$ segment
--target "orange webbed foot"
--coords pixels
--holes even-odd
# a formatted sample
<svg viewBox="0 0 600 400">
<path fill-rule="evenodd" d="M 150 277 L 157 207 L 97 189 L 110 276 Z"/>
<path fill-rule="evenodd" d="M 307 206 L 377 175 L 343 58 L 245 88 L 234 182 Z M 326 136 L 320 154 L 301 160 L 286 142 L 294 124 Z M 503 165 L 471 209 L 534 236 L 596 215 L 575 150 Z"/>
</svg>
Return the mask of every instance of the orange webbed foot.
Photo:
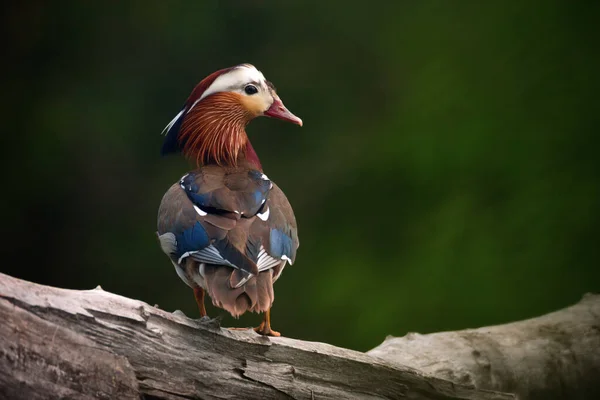
<svg viewBox="0 0 600 400">
<path fill-rule="evenodd" d="M 275 331 L 271 328 L 270 323 L 270 321 L 263 321 L 258 327 L 254 328 L 254 331 L 259 334 L 265 336 L 279 337 L 281 336 L 280 332 Z"/>
<path fill-rule="evenodd" d="M 265 329 L 264 324 L 260 323 L 262 324 L 255 328 L 229 327 L 225 328 L 231 331 L 247 331 L 251 329 L 255 331 L 257 333 L 264 336 L 280 337 L 281 336 L 280 332 L 275 331 L 270 328 L 266 328 Z"/>
<path fill-rule="evenodd" d="M 275 331 L 270 328 L 268 328 L 266 329 L 261 326 L 254 328 L 254 331 L 259 334 L 264 336 L 279 337 L 281 336 L 280 332 Z"/>
</svg>

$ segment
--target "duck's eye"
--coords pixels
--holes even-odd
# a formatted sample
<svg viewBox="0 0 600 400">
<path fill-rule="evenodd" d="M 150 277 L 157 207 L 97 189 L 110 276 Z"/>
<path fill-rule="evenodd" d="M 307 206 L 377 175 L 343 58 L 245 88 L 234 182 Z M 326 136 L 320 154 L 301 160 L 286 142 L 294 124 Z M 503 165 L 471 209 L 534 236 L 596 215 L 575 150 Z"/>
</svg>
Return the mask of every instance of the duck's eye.
<svg viewBox="0 0 600 400">
<path fill-rule="evenodd" d="M 255 94 L 259 91 L 258 90 L 255 85 L 248 85 L 246 86 L 245 86 L 244 90 L 246 94 L 251 95 Z"/>
</svg>

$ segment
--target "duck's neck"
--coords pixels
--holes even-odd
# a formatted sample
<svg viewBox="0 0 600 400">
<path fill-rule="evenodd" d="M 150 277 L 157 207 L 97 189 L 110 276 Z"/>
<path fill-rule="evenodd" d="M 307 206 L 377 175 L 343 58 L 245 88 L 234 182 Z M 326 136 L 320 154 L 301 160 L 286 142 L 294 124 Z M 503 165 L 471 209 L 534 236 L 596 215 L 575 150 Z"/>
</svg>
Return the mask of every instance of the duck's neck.
<svg viewBox="0 0 600 400">
<path fill-rule="evenodd" d="M 241 105 L 237 95 L 229 93 L 217 93 L 206 98 L 199 102 L 188 112 L 182 124 L 178 138 L 183 154 L 188 158 L 195 161 L 198 166 L 212 164 L 235 167 L 244 166 L 260 170 L 262 169 L 259 159 L 248 138 L 245 128 L 252 117 Z"/>
<path fill-rule="evenodd" d="M 248 139 L 246 143 L 246 148 L 243 154 L 246 163 L 253 168 L 258 170 L 262 172 L 262 166 L 259 159 L 257 154 L 250 142 Z"/>
</svg>

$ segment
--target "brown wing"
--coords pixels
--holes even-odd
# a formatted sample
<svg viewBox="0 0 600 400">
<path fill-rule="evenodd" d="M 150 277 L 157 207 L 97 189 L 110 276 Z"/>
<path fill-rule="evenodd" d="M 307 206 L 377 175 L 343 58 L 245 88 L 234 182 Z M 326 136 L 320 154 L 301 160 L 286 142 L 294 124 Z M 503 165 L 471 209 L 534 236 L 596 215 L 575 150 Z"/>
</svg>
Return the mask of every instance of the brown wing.
<svg viewBox="0 0 600 400">
<path fill-rule="evenodd" d="M 274 261 L 286 261 L 291 264 L 295 261 L 296 251 L 299 245 L 296 221 L 291 207 L 285 195 L 277 185 L 274 184 L 268 199 L 252 224 L 249 237 L 250 241 L 254 246 L 253 250 L 258 252 L 257 263 L 260 271 L 268 269 Z"/>
<path fill-rule="evenodd" d="M 162 238 L 164 234 L 172 245 L 167 247 L 167 252 L 178 265 L 186 258 L 191 256 L 199 262 L 231 266 L 253 275 L 258 273 L 256 262 L 247 257 L 244 244 L 241 240 L 251 225 L 250 221 L 267 201 L 272 184 L 263 174 L 256 170 L 225 168 L 214 166 L 208 166 L 186 174 L 177 184 L 172 186 L 164 197 L 159 209 L 158 222 L 158 235 Z M 238 227 L 247 229 L 234 229 Z"/>
<path fill-rule="evenodd" d="M 226 267 L 205 266 L 206 286 L 214 304 L 229 311 L 234 316 L 242 315 L 245 311 L 264 312 L 271 308 L 274 298 L 273 284 L 280 276 L 287 262 L 294 263 L 299 242 L 298 241 L 296 222 L 291 207 L 283 192 L 274 184 L 268 199 L 262 208 L 253 218 L 248 230 L 234 229 L 231 233 L 240 235 L 239 241 L 245 242 L 247 256 L 257 264 L 259 274 L 255 276 L 244 275 L 242 271 Z"/>
<path fill-rule="evenodd" d="M 237 315 L 248 309 L 255 311 L 263 311 L 272 305 L 273 297 L 272 283 L 279 277 L 286 262 L 294 263 L 298 241 L 296 223 L 291 206 L 281 190 L 259 171 L 243 169 L 231 169 L 209 166 L 187 174 L 176 184 L 172 186 L 164 197 L 159 210 L 158 231 L 163 249 L 171 258 L 176 266 L 182 267 L 187 262 L 192 261 L 201 265 L 198 269 L 200 284 L 209 291 L 214 303 Z"/>
</svg>

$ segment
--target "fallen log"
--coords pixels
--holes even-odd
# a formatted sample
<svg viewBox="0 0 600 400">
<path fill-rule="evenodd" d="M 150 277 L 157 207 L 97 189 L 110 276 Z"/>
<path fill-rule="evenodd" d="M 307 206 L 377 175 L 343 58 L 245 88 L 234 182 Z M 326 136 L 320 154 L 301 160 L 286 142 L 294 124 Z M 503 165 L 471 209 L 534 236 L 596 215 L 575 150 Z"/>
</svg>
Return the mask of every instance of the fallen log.
<svg viewBox="0 0 600 400">
<path fill-rule="evenodd" d="M 108 399 L 219 399 L 232 398 L 255 399 L 489 399 L 514 399 L 516 395 L 485 389 L 486 381 L 478 379 L 475 373 L 464 379 L 466 368 L 457 367 L 455 376 L 417 362 L 420 343 L 412 348 L 410 360 L 401 357 L 411 345 L 394 347 L 394 338 L 366 354 L 325 344 L 285 338 L 270 338 L 259 336 L 251 330 L 241 331 L 221 328 L 216 320 L 192 320 L 179 313 L 170 313 L 141 302 L 104 291 L 100 288 L 81 291 L 47 287 L 0 274 L 0 398 L 15 399 L 93 398 Z M 600 337 L 596 313 L 595 328 L 585 340 L 590 345 Z M 423 360 L 435 360 L 435 355 L 427 354 L 424 349 Z M 598 296 L 589 298 L 597 303 Z M 447 350 L 443 357 L 451 356 Z M 574 354 L 574 359 L 583 355 Z"/>
</svg>

